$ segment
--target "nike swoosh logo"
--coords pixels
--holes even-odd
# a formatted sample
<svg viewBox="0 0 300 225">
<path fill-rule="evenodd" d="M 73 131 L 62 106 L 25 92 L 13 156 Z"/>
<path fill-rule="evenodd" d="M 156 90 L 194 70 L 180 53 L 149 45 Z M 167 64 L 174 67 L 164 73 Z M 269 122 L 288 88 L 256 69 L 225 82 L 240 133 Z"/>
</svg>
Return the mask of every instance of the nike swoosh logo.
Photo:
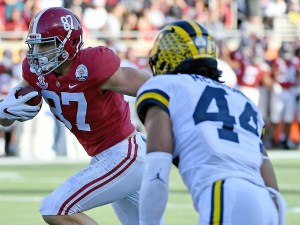
<svg viewBox="0 0 300 225">
<path fill-rule="evenodd" d="M 77 86 L 78 84 L 73 85 L 69 84 L 69 89 L 71 89 Z"/>
<path fill-rule="evenodd" d="M 3 111 L 7 114 L 15 116 L 18 116 L 14 114 L 9 112 L 8 109 L 9 108 L 5 108 Z"/>
</svg>

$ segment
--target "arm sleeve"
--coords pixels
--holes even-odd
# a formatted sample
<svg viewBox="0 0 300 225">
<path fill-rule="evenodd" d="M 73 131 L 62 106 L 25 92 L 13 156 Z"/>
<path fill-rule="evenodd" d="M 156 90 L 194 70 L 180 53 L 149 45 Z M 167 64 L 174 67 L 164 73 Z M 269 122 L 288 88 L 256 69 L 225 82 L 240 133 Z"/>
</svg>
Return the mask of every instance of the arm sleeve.
<svg viewBox="0 0 300 225">
<path fill-rule="evenodd" d="M 172 160 L 172 156 L 170 153 L 162 152 L 152 152 L 147 154 L 145 162 L 145 167 L 143 179 L 141 189 L 140 201 L 139 205 L 140 221 L 140 225 L 154 225 L 161 224 L 162 219 L 166 206 L 168 199 L 168 195 L 169 177 L 171 166 Z"/>
</svg>

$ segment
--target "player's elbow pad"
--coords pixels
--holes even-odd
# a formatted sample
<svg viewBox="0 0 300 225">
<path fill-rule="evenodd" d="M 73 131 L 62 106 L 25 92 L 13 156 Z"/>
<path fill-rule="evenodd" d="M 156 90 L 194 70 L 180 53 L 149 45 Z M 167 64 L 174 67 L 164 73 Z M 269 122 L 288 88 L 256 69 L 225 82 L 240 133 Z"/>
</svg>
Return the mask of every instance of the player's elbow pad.
<svg viewBox="0 0 300 225">
<path fill-rule="evenodd" d="M 172 155 L 168 153 L 162 152 L 152 152 L 146 155 L 144 175 L 141 188 L 141 193 L 139 205 L 140 219 L 140 225 L 158 225 L 162 219 L 166 206 L 168 199 L 168 192 L 169 176 L 171 167 L 172 159 Z"/>
</svg>

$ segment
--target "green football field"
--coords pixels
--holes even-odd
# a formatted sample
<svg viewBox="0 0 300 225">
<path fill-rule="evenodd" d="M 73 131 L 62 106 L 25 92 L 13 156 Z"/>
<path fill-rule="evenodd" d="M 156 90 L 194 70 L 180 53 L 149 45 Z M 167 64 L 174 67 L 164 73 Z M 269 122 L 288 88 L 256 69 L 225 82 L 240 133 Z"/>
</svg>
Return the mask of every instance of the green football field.
<svg viewBox="0 0 300 225">
<path fill-rule="evenodd" d="M 86 162 L 80 162 L 61 160 L 54 162 L 42 162 L 38 163 L 11 159 L 2 159 L 0 161 L 0 225 L 38 225 L 45 224 L 42 219 L 39 213 L 39 206 L 41 199 L 49 193 L 69 176 L 84 166 Z M 300 155 L 297 150 L 297 153 L 283 152 L 270 152 L 270 156 L 274 165 L 281 190 L 288 203 L 287 221 L 285 225 L 300 225 Z M 166 225 L 188 225 L 197 224 L 198 217 L 192 206 L 191 199 L 175 168 L 173 168 L 171 173 L 169 202 L 168 203 L 165 218 Z M 101 225 L 120 225 L 110 205 L 88 211 L 87 214 L 91 216 Z"/>
</svg>

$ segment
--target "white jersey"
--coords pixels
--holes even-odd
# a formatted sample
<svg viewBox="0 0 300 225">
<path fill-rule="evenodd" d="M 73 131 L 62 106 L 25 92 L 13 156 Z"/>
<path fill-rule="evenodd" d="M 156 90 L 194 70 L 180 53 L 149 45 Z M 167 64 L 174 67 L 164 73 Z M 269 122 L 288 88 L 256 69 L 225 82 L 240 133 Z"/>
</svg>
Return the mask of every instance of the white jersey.
<svg viewBox="0 0 300 225">
<path fill-rule="evenodd" d="M 157 105 L 167 112 L 171 119 L 175 145 L 173 152 L 174 159 L 179 157 L 179 171 L 184 181 L 193 197 L 194 202 L 198 202 L 200 192 L 210 184 L 218 180 L 225 179 L 231 177 L 239 177 L 247 180 L 260 186 L 265 186 L 260 173 L 260 167 L 262 163 L 262 151 L 263 147 L 261 138 L 264 125 L 262 116 L 255 104 L 240 92 L 222 84 L 205 77 L 197 75 L 181 75 L 161 75 L 150 79 L 143 85 L 139 91 L 136 105 L 138 114 L 143 123 L 145 111 L 151 103 Z"/>
</svg>

